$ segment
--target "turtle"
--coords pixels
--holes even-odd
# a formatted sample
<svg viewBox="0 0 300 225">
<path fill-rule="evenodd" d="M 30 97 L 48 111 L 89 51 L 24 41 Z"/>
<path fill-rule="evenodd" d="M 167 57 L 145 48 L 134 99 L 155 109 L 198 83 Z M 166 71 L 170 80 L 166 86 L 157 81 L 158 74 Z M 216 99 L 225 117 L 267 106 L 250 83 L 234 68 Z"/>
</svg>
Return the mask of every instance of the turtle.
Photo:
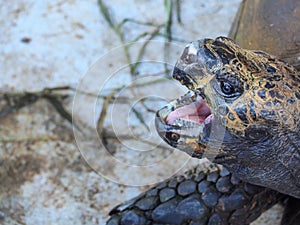
<svg viewBox="0 0 300 225">
<path fill-rule="evenodd" d="M 139 196 L 112 209 L 107 225 L 123 224 L 249 224 L 265 211 L 280 201 L 285 207 L 282 224 L 293 225 L 300 224 L 300 68 L 299 21 L 300 3 L 296 0 L 263 0 L 259 1 L 243 1 L 228 37 L 208 38 L 192 42 L 186 46 L 174 67 L 172 76 L 188 88 L 190 92 L 171 102 L 156 113 L 156 125 L 158 133 L 168 144 L 197 158 L 209 156 L 216 165 L 212 165 L 206 172 L 198 168 L 160 183 Z"/>
</svg>

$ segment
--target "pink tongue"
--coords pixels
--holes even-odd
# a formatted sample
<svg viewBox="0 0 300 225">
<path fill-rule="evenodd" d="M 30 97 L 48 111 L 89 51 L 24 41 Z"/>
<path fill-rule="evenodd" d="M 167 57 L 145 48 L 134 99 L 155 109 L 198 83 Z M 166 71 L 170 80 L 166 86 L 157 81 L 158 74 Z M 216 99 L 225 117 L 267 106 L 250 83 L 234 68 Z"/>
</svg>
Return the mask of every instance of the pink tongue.
<svg viewBox="0 0 300 225">
<path fill-rule="evenodd" d="M 203 122 L 207 116 L 209 116 L 211 113 L 210 109 L 206 106 L 205 102 L 201 99 L 197 100 L 197 101 L 185 106 L 179 108 L 170 113 L 166 119 L 166 122 L 169 124 L 173 124 L 176 119 L 183 119 L 193 121 L 199 123 L 203 123 Z"/>
</svg>

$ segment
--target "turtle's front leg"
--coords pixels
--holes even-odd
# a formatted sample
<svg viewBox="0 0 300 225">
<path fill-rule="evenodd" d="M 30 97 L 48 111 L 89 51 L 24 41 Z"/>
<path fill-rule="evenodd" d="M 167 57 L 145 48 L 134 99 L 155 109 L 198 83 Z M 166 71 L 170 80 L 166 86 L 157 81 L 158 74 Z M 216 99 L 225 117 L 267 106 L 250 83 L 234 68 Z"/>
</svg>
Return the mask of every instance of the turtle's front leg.
<svg viewBox="0 0 300 225">
<path fill-rule="evenodd" d="M 284 195 L 272 190 L 247 183 L 240 180 L 223 168 L 215 166 L 204 173 L 198 167 L 182 176 L 174 177 L 164 182 L 160 183 L 139 196 L 120 205 L 114 208 L 110 213 L 111 218 L 107 222 L 108 225 L 122 225 L 169 224 L 207 224 L 211 225 L 236 224 L 238 225 L 251 223 L 265 211 L 285 197 Z"/>
</svg>

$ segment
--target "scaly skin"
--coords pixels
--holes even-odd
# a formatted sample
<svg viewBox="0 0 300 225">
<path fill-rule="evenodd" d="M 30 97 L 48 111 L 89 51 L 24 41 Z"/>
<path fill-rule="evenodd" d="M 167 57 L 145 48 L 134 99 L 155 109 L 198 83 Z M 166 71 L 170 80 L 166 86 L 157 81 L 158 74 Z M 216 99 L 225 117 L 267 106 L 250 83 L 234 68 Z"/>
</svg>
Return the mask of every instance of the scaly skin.
<svg viewBox="0 0 300 225">
<path fill-rule="evenodd" d="M 280 200 L 285 196 L 273 190 L 243 182 L 232 175 L 226 169 L 218 167 L 213 167 L 208 171 L 202 171 L 196 168 L 194 171 L 190 171 L 183 176 L 174 177 L 157 185 L 141 195 L 114 208 L 110 213 L 111 217 L 106 225 L 127 225 L 168 224 L 177 225 L 175 224 L 189 225 L 204 224 L 213 225 L 225 225 L 230 224 L 234 225 L 249 224 L 253 221 L 264 211 L 268 209 Z"/>
</svg>

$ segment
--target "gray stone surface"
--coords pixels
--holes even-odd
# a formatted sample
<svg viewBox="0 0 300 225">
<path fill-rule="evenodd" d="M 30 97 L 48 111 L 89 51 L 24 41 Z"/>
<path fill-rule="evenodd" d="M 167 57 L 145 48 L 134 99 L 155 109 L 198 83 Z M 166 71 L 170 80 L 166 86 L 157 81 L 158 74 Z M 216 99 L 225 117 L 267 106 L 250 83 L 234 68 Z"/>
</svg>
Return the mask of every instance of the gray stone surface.
<svg viewBox="0 0 300 225">
<path fill-rule="evenodd" d="M 145 121 L 151 121 L 149 131 L 133 113 L 127 114 L 132 105 L 116 104 L 118 114 L 113 114 L 113 109 L 108 109 L 113 117 L 104 121 L 104 127 L 109 127 L 108 131 L 117 131 L 111 124 L 116 121 L 116 127 L 121 127 L 119 136 L 130 133 L 136 138 L 127 142 L 127 138 L 111 139 L 105 146 L 101 145 L 99 150 L 109 149 L 109 154 L 102 158 L 87 154 L 88 164 L 82 157 L 78 141 L 90 149 L 96 148 L 94 136 L 98 136 L 92 126 L 96 121 L 86 121 L 92 110 L 97 116 L 93 119 L 97 120 L 104 103 L 102 98 L 94 105 L 95 97 L 84 96 L 79 102 L 73 113 L 80 128 L 87 128 L 83 140 L 74 140 L 73 128 L 68 121 L 62 118 L 46 98 L 40 100 L 19 110 L 0 117 L 0 223 L 9 225 L 16 224 L 73 224 L 104 224 L 109 212 L 116 204 L 134 197 L 150 186 L 127 186 L 123 183 L 137 184 L 150 184 L 164 179 L 180 170 L 185 170 L 185 162 L 188 166 L 200 162 L 196 160 L 188 161 L 185 155 L 174 151 L 161 143 L 154 130 L 153 115 L 147 111 Z M 106 21 L 100 11 L 96 0 L 87 1 L 69 0 L 36 1 L 32 0 L 12 0 L 8 2 L 0 1 L 0 52 L 0 91 L 1 95 L 0 108 L 5 108 L 9 104 L 3 97 L 3 93 L 19 94 L 23 91 L 39 91 L 45 88 L 63 86 L 67 85 L 75 89 L 80 82 L 80 78 L 87 77 L 89 81 L 82 91 L 97 94 L 101 89 L 97 82 L 110 78 L 106 86 L 112 88 L 132 84 L 132 77 L 120 76 L 113 77 L 105 72 L 115 64 L 125 66 L 128 62 L 121 47 L 120 54 L 114 54 L 104 68 L 89 69 L 100 57 L 121 45 L 120 39 Z M 227 34 L 240 0 L 220 1 L 215 0 L 197 1 L 181 1 L 181 16 L 182 24 L 178 24 L 175 13 L 173 16 L 172 35 L 179 40 L 179 50 L 186 42 L 206 37 L 214 37 Z M 165 24 L 167 16 L 163 0 L 147 1 L 128 0 L 104 1 L 115 23 L 119 23 L 126 18 L 157 24 Z M 163 92 L 167 96 L 179 96 L 173 91 L 177 88 L 156 84 L 137 89 L 131 89 L 117 100 L 121 103 L 124 96 L 142 96 L 142 94 Z M 156 26 L 147 26 L 127 22 L 122 29 L 124 43 L 130 42 L 142 34 L 155 31 Z M 162 67 L 150 64 L 140 66 L 140 74 L 149 74 L 159 72 Z M 280 208 L 267 216 L 268 223 L 263 219 L 255 224 L 270 224 L 275 225 L 278 220 Z M 72 111 L 74 90 L 67 90 L 70 97 L 60 101 L 68 111 Z M 164 55 L 164 48 L 153 48 L 148 50 L 145 58 Z M 108 160 L 110 154 L 128 167 L 120 167 Z M 161 150 L 151 151 L 151 141 L 157 141 L 156 145 L 162 145 Z M 148 108 L 156 110 L 158 105 L 149 103 Z M 138 151 L 127 152 L 133 146 L 138 146 Z M 135 219 L 135 215 L 128 215 L 128 220 Z M 172 57 L 176 59 L 180 52 L 175 52 Z M 157 40 L 166 40 L 161 36 L 156 36 Z M 145 40 L 152 35 L 147 35 L 140 40 Z M 155 170 L 160 161 L 164 162 Z M 164 35 L 164 27 L 159 31 Z M 150 165 L 154 165 L 152 174 Z M 138 110 L 146 110 L 139 106 Z M 106 172 L 101 175 L 102 168 Z M 140 149 L 146 149 L 146 154 Z M 150 169 L 143 169 L 147 165 Z"/>
</svg>

